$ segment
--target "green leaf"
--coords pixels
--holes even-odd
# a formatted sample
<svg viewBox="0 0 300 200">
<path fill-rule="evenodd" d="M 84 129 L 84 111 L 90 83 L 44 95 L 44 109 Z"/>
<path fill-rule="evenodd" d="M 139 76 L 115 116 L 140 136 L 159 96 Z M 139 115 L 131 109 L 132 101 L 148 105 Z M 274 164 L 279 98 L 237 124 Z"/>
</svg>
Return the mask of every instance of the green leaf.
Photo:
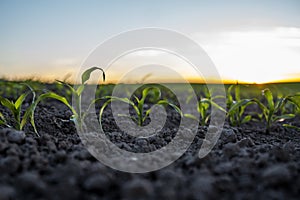
<svg viewBox="0 0 300 200">
<path fill-rule="evenodd" d="M 269 90 L 271 89 L 266 88 L 268 89 L 265 89 L 264 88 L 263 93 L 267 100 L 270 111 L 274 111 L 274 104 L 273 95 L 271 91 Z"/>
<path fill-rule="evenodd" d="M 282 108 L 285 104 L 286 100 L 286 98 L 280 98 L 275 104 L 275 108 L 274 106 L 275 112 L 276 112 Z"/>
<path fill-rule="evenodd" d="M 28 93 L 24 93 L 21 95 L 19 97 L 15 103 L 16 114 L 15 118 L 16 122 L 16 127 L 18 130 L 22 130 L 23 128 L 22 124 L 21 123 L 21 107 L 25 99 L 29 93 L 27 92 Z"/>
<path fill-rule="evenodd" d="M 149 97 L 150 95 L 150 99 L 149 100 L 153 103 L 154 103 L 160 99 L 161 97 L 161 92 L 159 88 L 155 87 L 145 87 L 147 88 L 143 89 L 142 94 L 141 102 L 144 102 L 148 95 Z"/>
<path fill-rule="evenodd" d="M 109 97 L 113 100 L 117 100 L 128 104 L 134 106 L 135 106 L 134 102 L 127 98 L 121 98 L 113 96 Z"/>
<path fill-rule="evenodd" d="M 295 129 L 298 131 L 300 131 L 300 127 L 295 126 L 288 124 L 283 124 L 284 127 Z"/>
<path fill-rule="evenodd" d="M 200 120 L 195 116 L 191 114 L 184 114 L 183 116 L 187 118 L 192 119 L 198 121 Z"/>
<path fill-rule="evenodd" d="M 237 109 L 243 106 L 249 105 L 252 101 L 253 103 L 253 100 L 251 99 L 245 99 L 241 100 L 233 105 L 228 111 L 228 114 L 231 115 L 237 112 Z"/>
<path fill-rule="evenodd" d="M 14 105 L 17 110 L 19 110 L 22 104 L 29 93 L 27 92 L 28 93 L 24 93 L 21 95 L 19 97 L 16 101 Z"/>
<path fill-rule="evenodd" d="M 142 94 L 141 101 L 144 101 L 146 98 L 148 94 L 150 89 L 152 88 L 150 87 L 146 87 L 148 88 L 143 89 Z"/>
<path fill-rule="evenodd" d="M 39 102 L 47 98 L 50 98 L 55 99 L 63 103 L 69 108 L 70 108 L 73 113 L 77 113 L 76 112 L 65 97 L 59 95 L 53 92 L 49 92 L 44 94 L 43 94 L 38 97 L 37 102 Z"/>
<path fill-rule="evenodd" d="M 265 118 L 266 120 L 268 117 L 269 109 L 262 103 L 257 99 L 255 98 L 253 99 L 252 100 L 259 106 L 263 113 L 263 115 Z"/>
<path fill-rule="evenodd" d="M 0 125 L 7 125 L 8 127 L 8 125 L 4 116 L 0 111 Z"/>
<path fill-rule="evenodd" d="M 174 104 L 171 103 L 166 100 L 161 100 L 156 104 L 161 105 L 167 105 L 171 106 L 174 110 L 182 116 L 183 116 L 183 114 L 180 108 Z"/>
<path fill-rule="evenodd" d="M 227 105 L 227 109 L 230 109 L 233 103 L 233 98 L 231 92 L 234 86 L 235 85 L 230 85 L 227 90 L 227 99 L 226 103 Z"/>
<path fill-rule="evenodd" d="M 12 113 L 14 116 L 16 113 L 16 109 L 14 103 L 12 102 L 6 98 L 0 96 L 0 101 L 2 105 L 9 109 Z"/>
<path fill-rule="evenodd" d="M 6 122 L 0 119 L 0 125 L 6 125 Z"/>
<path fill-rule="evenodd" d="M 101 122 L 103 113 L 105 108 L 109 105 L 108 104 L 112 102 L 113 101 L 120 101 L 124 103 L 126 103 L 132 106 L 134 109 L 136 113 L 139 117 L 141 119 L 142 112 L 141 114 L 138 108 L 134 103 L 134 102 L 127 98 L 122 98 L 111 96 L 106 96 L 105 99 L 108 99 L 102 106 L 99 112 L 99 118 L 100 126 L 102 126 Z"/>
<path fill-rule="evenodd" d="M 0 119 L 5 120 L 4 116 L 0 111 Z"/>
<path fill-rule="evenodd" d="M 286 98 L 287 100 L 288 101 L 292 103 L 297 106 L 298 109 L 300 109 L 300 102 L 293 98 L 293 97 L 297 96 L 296 95 L 294 96 L 290 96 Z"/>
<path fill-rule="evenodd" d="M 22 84 L 26 86 L 31 90 L 27 92 L 20 95 L 15 102 L 15 103 L 5 98 L 1 97 L 0 98 L 1 104 L 9 109 L 12 113 L 14 117 L 15 122 L 15 126 L 14 128 L 18 130 L 22 130 L 27 121 L 27 115 L 24 114 L 22 121 L 21 118 L 21 108 L 24 101 L 30 92 L 33 94 L 32 103 L 30 104 L 34 104 L 35 98 L 35 93 L 34 91 L 28 84 L 24 83 Z M 26 109 L 29 110 L 31 106 L 30 106 Z"/>
<path fill-rule="evenodd" d="M 35 102 L 36 98 L 36 94 L 32 87 L 28 84 L 26 83 L 21 83 L 24 85 L 28 87 L 31 92 L 32 96 L 33 94 L 32 99 L 32 104 Z"/>
<path fill-rule="evenodd" d="M 201 112 L 203 108 L 200 102 L 200 100 L 197 104 L 197 111 L 200 113 Z"/>
<path fill-rule="evenodd" d="M 152 87 L 149 91 L 150 92 L 146 95 L 150 95 L 150 99 L 149 100 L 153 103 L 157 102 L 161 97 L 161 93 L 160 89 L 156 87 Z"/>
<path fill-rule="evenodd" d="M 145 114 L 145 115 L 142 120 L 144 122 L 149 115 L 151 111 L 151 109 L 148 109 Z"/>
<path fill-rule="evenodd" d="M 135 94 L 134 96 L 133 96 L 137 103 L 139 104 L 140 100 Z"/>
<path fill-rule="evenodd" d="M 207 115 L 207 117 L 205 119 L 205 124 L 208 124 L 209 118 L 210 120 L 211 115 Z"/>
<path fill-rule="evenodd" d="M 289 119 L 291 119 L 295 117 L 295 114 L 283 114 L 285 115 L 276 116 L 274 120 L 275 121 L 279 121 Z"/>
<path fill-rule="evenodd" d="M 222 95 L 215 95 L 217 96 L 213 96 L 211 99 L 211 100 L 220 99 L 224 99 L 226 97 Z"/>
<path fill-rule="evenodd" d="M 100 109 L 99 114 L 99 122 L 101 128 L 102 126 L 102 117 L 104 110 L 107 106 L 113 99 L 111 98 L 109 99 L 104 103 Z"/>
<path fill-rule="evenodd" d="M 57 80 L 55 81 L 69 88 L 72 93 L 73 94 L 77 94 L 77 93 L 73 87 L 69 84 L 68 83 L 61 81 Z"/>
<path fill-rule="evenodd" d="M 32 126 L 34 129 L 35 133 L 39 134 L 38 133 L 35 125 L 34 117 L 31 116 L 34 115 L 34 111 L 36 106 L 34 105 L 36 104 L 33 104 L 27 108 L 23 117 L 20 124 L 20 129 L 22 130 L 24 126 L 25 126 L 29 119 L 30 119 L 30 122 Z"/>
<path fill-rule="evenodd" d="M 250 115 L 246 115 L 248 116 L 245 116 L 241 123 L 242 124 L 249 122 L 252 118 L 252 116 Z"/>
<path fill-rule="evenodd" d="M 204 98 L 203 98 L 199 101 L 201 102 L 200 104 L 201 106 L 204 105 L 204 109 L 207 110 L 209 106 L 210 105 L 211 105 L 222 111 L 226 113 L 226 110 L 222 107 L 210 99 Z"/>
<path fill-rule="evenodd" d="M 31 124 L 34 129 L 35 133 L 39 136 L 37 129 L 35 125 L 35 121 L 34 114 L 36 108 L 39 102 L 47 98 L 52 98 L 60 101 L 66 105 L 66 106 L 70 108 L 73 113 L 76 112 L 68 102 L 65 98 L 53 92 L 50 92 L 43 94 L 39 96 L 35 102 L 30 105 L 31 106 L 27 108 L 23 117 L 20 124 L 20 127 L 23 128 L 29 119 Z"/>
<path fill-rule="evenodd" d="M 35 124 L 34 116 L 34 112 L 39 102 L 45 100 L 46 98 L 50 98 L 55 99 L 61 102 L 67 106 L 72 112 L 74 116 L 78 117 L 78 115 L 76 111 L 69 103 L 66 98 L 59 95 L 53 92 L 47 92 L 49 93 L 42 94 L 38 97 L 36 101 L 30 108 L 30 110 L 26 111 L 24 116 L 21 122 L 22 126 L 23 125 L 25 124 L 29 117 L 30 119 L 30 121 L 36 133 L 38 134 Z M 26 116 L 29 115 L 30 117 Z"/>
<path fill-rule="evenodd" d="M 90 79 L 90 76 L 93 71 L 98 70 L 102 71 L 103 82 L 104 80 L 105 82 L 105 73 L 103 69 L 98 67 L 93 67 L 89 69 L 84 72 L 81 77 L 82 81 L 82 85 L 83 84 Z"/>
<path fill-rule="evenodd" d="M 226 113 L 226 110 L 222 107 L 216 103 L 212 101 L 211 102 L 212 106 L 213 106 L 222 111 Z"/>
<path fill-rule="evenodd" d="M 76 92 L 79 97 L 82 93 L 85 87 L 85 86 L 86 85 L 82 84 L 77 88 Z"/>
<path fill-rule="evenodd" d="M 204 109 L 207 110 L 211 104 L 212 101 L 211 100 L 206 98 L 202 98 L 199 102 L 199 104 L 198 105 Z"/>
<path fill-rule="evenodd" d="M 16 123 L 14 128 L 18 130 L 20 130 L 20 113 L 15 107 L 14 103 L 7 99 L 0 96 L 0 100 L 2 105 L 10 110 L 10 111 L 14 117 L 14 119 L 15 123 Z"/>
</svg>

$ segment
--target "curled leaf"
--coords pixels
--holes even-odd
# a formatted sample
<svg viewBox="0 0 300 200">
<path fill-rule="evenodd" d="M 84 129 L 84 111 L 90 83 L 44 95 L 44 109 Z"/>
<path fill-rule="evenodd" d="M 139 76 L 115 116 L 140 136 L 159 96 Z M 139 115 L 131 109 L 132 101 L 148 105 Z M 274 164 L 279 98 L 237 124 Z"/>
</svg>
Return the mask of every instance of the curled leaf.
<svg viewBox="0 0 300 200">
<path fill-rule="evenodd" d="M 90 79 L 90 76 L 93 71 L 98 70 L 102 71 L 103 82 L 104 80 L 105 82 L 105 73 L 103 69 L 98 67 L 93 67 L 85 71 L 84 72 L 81 77 L 82 83 L 83 84 Z"/>
</svg>

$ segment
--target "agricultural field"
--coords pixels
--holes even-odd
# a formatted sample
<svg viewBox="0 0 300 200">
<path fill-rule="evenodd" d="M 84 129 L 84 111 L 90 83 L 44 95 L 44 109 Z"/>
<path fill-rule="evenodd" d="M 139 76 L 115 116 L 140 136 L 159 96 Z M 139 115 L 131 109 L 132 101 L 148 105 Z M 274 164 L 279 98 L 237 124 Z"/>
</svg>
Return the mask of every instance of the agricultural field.
<svg viewBox="0 0 300 200">
<path fill-rule="evenodd" d="M 199 118 L 187 113 L 182 112 L 175 95 L 168 89 L 156 84 L 142 86 L 131 96 L 124 98 L 111 96 L 115 85 L 111 84 L 97 86 L 95 97 L 88 107 L 95 110 L 104 132 L 109 139 L 120 148 L 130 152 L 143 153 L 152 152 L 168 144 L 175 136 L 178 129 L 178 123 L 183 117 L 199 122 L 196 136 L 188 149 L 180 158 L 170 165 L 160 170 L 142 174 L 132 174 L 118 171 L 105 166 L 91 155 L 82 144 L 76 128 L 84 128 L 85 112 L 73 103 L 79 102 L 91 72 L 98 69 L 93 69 L 82 75 L 82 84 L 75 87 L 65 82 L 43 83 L 36 81 L 0 81 L 0 199 L 158 199 L 291 199 L 299 199 L 300 193 L 300 83 L 290 83 L 254 85 L 239 84 L 225 85 L 226 95 L 211 97 L 206 85 L 198 84 L 192 85 L 198 101 L 197 105 L 190 105 L 189 96 L 185 96 L 185 103 L 198 112 Z M 117 127 L 109 104 L 114 101 L 129 105 L 130 115 L 122 117 L 129 118 L 139 126 L 147 125 L 150 121 L 151 106 L 158 104 L 167 109 L 167 121 L 162 130 L 157 135 L 147 138 L 133 138 Z M 204 139 L 210 120 L 211 107 L 223 111 L 226 117 L 222 134 L 213 149 L 206 157 L 199 159 L 198 152 Z M 219 105 L 219 99 L 225 99 L 226 105 Z M 180 83 L 175 86 L 181 88 Z"/>
</svg>

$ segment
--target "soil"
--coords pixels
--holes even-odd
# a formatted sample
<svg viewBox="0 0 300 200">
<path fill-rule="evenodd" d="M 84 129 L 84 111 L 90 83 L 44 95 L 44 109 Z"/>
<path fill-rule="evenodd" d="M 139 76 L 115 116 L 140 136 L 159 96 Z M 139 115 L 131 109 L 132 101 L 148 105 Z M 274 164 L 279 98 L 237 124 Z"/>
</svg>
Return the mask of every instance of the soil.
<svg viewBox="0 0 300 200">
<path fill-rule="evenodd" d="M 31 127 L 26 127 L 26 133 L 2 127 L 0 131 L 0 200 L 21 199 L 149 199 L 300 199 L 300 133 L 293 129 L 288 129 L 276 124 L 270 133 L 266 134 L 261 123 L 252 122 L 241 127 L 230 127 L 226 122 L 221 136 L 211 153 L 203 159 L 198 159 L 198 152 L 202 143 L 207 127 L 199 126 L 197 134 L 192 144 L 183 156 L 172 164 L 160 170 L 142 174 L 132 174 L 114 170 L 104 165 L 94 158 L 83 146 L 73 123 L 69 120 L 72 113 L 61 103 L 54 101 L 48 101 L 39 105 L 36 111 L 36 123 L 41 137 L 34 134 Z M 165 132 L 160 137 L 152 138 L 153 142 L 140 142 L 129 137 L 115 127 L 113 119 L 108 109 L 105 114 L 105 120 L 107 124 L 106 135 L 121 148 L 127 147 L 129 151 L 138 152 L 142 149 L 148 149 L 152 151 L 165 145 L 172 139 L 174 127 L 168 128 L 176 118 L 170 118 L 171 122 L 165 128 Z M 168 112 L 172 116 L 176 116 L 173 110 Z M 5 109 L 1 109 L 7 117 L 8 113 Z M 297 125 L 299 117 L 292 121 Z"/>
</svg>

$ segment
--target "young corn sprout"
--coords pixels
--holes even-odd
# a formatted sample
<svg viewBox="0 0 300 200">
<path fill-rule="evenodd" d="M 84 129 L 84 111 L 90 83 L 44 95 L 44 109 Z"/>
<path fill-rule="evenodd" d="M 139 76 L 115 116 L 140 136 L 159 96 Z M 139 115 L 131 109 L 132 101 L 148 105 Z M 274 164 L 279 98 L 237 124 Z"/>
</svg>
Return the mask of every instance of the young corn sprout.
<svg viewBox="0 0 300 200">
<path fill-rule="evenodd" d="M 10 101 L 9 99 L 0 96 L 0 100 L 1 104 L 5 107 L 12 113 L 13 117 L 13 123 L 12 125 L 8 124 L 4 117 L 2 113 L 0 113 L 0 123 L 9 127 L 12 127 L 18 130 L 23 130 L 24 127 L 27 123 L 29 119 L 31 121 L 30 122 L 36 132 L 36 130 L 34 120 L 35 119 L 30 119 L 30 117 L 34 111 L 33 104 L 34 106 L 35 101 L 35 97 L 36 95 L 34 91 L 29 85 L 25 84 L 22 84 L 29 88 L 29 91 L 26 92 L 19 96 L 16 101 Z M 22 107 L 24 102 L 26 98 L 29 94 L 32 94 L 32 101 L 31 103 L 25 111 L 26 112 L 22 113 Z"/>
<path fill-rule="evenodd" d="M 92 67 L 84 72 L 81 77 L 81 84 L 75 89 L 69 84 L 61 81 L 57 81 L 67 87 L 68 87 L 72 94 L 75 105 L 72 105 L 72 103 L 64 97 L 53 92 L 48 92 L 43 94 L 39 96 L 37 100 L 34 104 L 34 108 L 36 107 L 39 102 L 43 100 L 48 98 L 55 99 L 61 102 L 67 106 L 72 112 L 73 114 L 71 118 L 71 120 L 75 123 L 78 128 L 82 130 L 83 126 L 83 123 L 87 113 L 91 106 L 92 105 L 97 101 L 95 100 L 91 101 L 91 102 L 88 108 L 89 109 L 84 112 L 82 111 L 81 104 L 81 100 L 82 94 L 86 86 L 86 82 L 90 79 L 90 76 L 93 71 L 98 70 L 102 71 L 103 82 L 104 80 L 105 82 L 105 73 L 102 68 L 96 67 Z M 31 118 L 34 119 L 34 115 L 32 114 Z"/>
<path fill-rule="evenodd" d="M 152 110 L 153 109 L 147 109 L 144 113 L 144 106 L 146 98 L 151 98 L 151 101 L 157 104 L 158 105 L 167 106 L 171 106 L 177 112 L 182 116 L 182 112 L 181 112 L 180 108 L 166 100 L 161 99 L 161 92 L 159 88 L 155 87 L 145 87 L 147 88 L 143 89 L 141 99 L 136 96 L 134 96 L 134 101 L 128 98 L 121 98 L 113 96 L 109 96 L 103 97 L 108 100 L 103 104 L 103 105 L 100 110 L 99 115 L 99 120 L 101 124 L 101 122 L 103 113 L 105 108 L 113 101 L 117 101 L 125 103 L 131 106 L 134 110 L 137 116 L 137 118 L 125 115 L 124 117 L 126 117 L 130 118 L 134 121 L 140 126 L 142 126 Z"/>
<path fill-rule="evenodd" d="M 200 113 L 201 123 L 202 126 L 205 126 L 208 122 L 211 116 L 208 112 L 209 108 L 213 107 L 212 106 L 226 113 L 226 110 L 216 103 L 214 101 L 215 99 L 220 98 L 225 98 L 223 97 L 217 96 L 213 98 L 202 98 L 198 103 L 197 111 Z"/>
<path fill-rule="evenodd" d="M 282 113 L 281 111 L 284 106 L 288 103 L 289 103 L 293 104 L 299 108 L 300 108 L 300 104 L 295 100 L 295 97 L 299 97 L 300 95 L 300 94 L 293 95 L 289 95 L 278 98 L 275 102 L 274 97 L 270 89 L 267 88 L 262 91 L 262 93 L 266 99 L 267 101 L 267 105 L 265 105 L 258 100 L 255 100 L 263 112 L 262 115 L 266 121 L 266 133 L 269 133 L 271 128 L 272 124 L 279 121 L 283 121 L 287 119 L 290 119 L 295 117 L 295 113 Z M 284 125 L 288 127 L 290 125 Z"/>
<path fill-rule="evenodd" d="M 240 85 L 236 84 L 236 85 L 230 85 L 227 91 L 227 108 L 228 112 L 227 113 L 227 117 L 229 121 L 230 125 L 235 126 L 239 126 L 242 124 L 249 122 L 252 118 L 253 117 L 249 114 L 245 116 L 244 114 L 245 112 L 246 107 L 250 105 L 255 103 L 255 100 L 251 99 L 241 99 L 240 94 Z M 234 88 L 234 96 L 232 95 L 232 91 Z"/>
<path fill-rule="evenodd" d="M 224 98 L 224 96 L 218 95 L 211 97 L 211 95 L 212 91 L 210 91 L 206 88 L 208 87 L 204 87 L 202 91 L 204 93 L 200 99 L 197 104 L 197 110 L 200 115 L 200 122 L 201 126 L 203 126 L 207 125 L 209 120 L 211 116 L 210 114 L 210 110 L 212 106 L 226 113 L 226 111 L 223 107 L 219 105 L 215 102 L 217 99 Z M 185 117 L 197 120 L 198 122 L 199 120 L 194 115 L 188 114 L 184 114 Z"/>
</svg>

